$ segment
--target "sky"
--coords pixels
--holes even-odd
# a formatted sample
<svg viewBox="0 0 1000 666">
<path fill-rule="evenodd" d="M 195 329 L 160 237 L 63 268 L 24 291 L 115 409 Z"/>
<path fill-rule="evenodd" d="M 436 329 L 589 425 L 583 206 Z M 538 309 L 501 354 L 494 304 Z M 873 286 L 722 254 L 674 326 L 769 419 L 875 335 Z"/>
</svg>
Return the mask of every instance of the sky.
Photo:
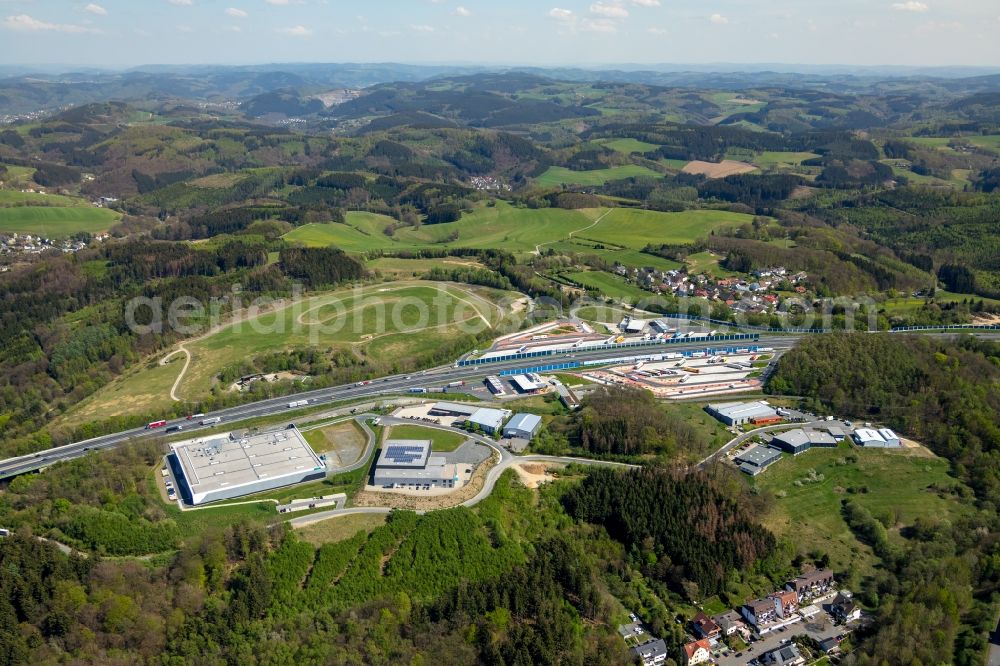
<svg viewBox="0 0 1000 666">
<path fill-rule="evenodd" d="M 0 65 L 62 64 L 128 67 L 144 64 L 256 64 L 286 62 L 378 62 L 566 66 L 588 66 L 627 63 L 762 63 L 937 66 L 1000 66 L 1000 2 L 993 0 L 298 0 L 0 0 Z"/>
</svg>

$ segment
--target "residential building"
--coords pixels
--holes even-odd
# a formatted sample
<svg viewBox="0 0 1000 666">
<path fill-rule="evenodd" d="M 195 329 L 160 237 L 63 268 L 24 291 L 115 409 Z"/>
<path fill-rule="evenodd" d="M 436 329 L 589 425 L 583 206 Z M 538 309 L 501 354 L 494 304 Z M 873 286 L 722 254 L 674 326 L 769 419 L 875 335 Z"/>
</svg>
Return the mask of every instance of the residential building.
<svg viewBox="0 0 1000 666">
<path fill-rule="evenodd" d="M 728 637 L 734 634 L 739 633 L 743 634 L 746 630 L 746 624 L 737 612 L 730 610 L 725 613 L 715 616 L 711 619 L 720 627 L 722 637 Z"/>
<path fill-rule="evenodd" d="M 717 638 L 721 635 L 722 631 L 719 625 L 710 618 L 703 612 L 699 611 L 692 620 L 694 631 L 697 636 L 710 639 Z"/>
<path fill-rule="evenodd" d="M 803 574 L 785 585 L 786 590 L 796 593 L 800 602 L 806 599 L 822 595 L 828 591 L 834 584 L 834 576 L 832 571 L 826 568 L 822 568 L 808 573 Z"/>
<path fill-rule="evenodd" d="M 806 662 L 797 645 L 793 643 L 790 643 L 764 654 L 761 660 L 763 664 L 774 666 L 803 666 Z"/>
<path fill-rule="evenodd" d="M 708 639 L 703 638 L 696 641 L 684 645 L 684 656 L 686 665 L 691 666 L 709 661 L 711 657 L 711 645 Z"/>
<path fill-rule="evenodd" d="M 504 437 L 531 440 L 537 433 L 540 428 L 542 423 L 541 419 L 538 415 L 522 413 L 514 416 L 503 429 L 503 433 Z"/>
<path fill-rule="evenodd" d="M 773 600 L 778 617 L 784 620 L 791 619 L 799 608 L 798 597 L 796 593 L 789 591 L 781 591 L 773 594 L 769 597 Z"/>
<path fill-rule="evenodd" d="M 778 450 L 763 446 L 756 446 L 746 451 L 738 454 L 734 457 L 734 461 L 739 464 L 741 471 L 751 476 L 756 476 L 766 470 L 767 467 L 780 459 L 781 454 Z"/>
<path fill-rule="evenodd" d="M 843 623 L 848 623 L 860 619 L 861 615 L 861 610 L 850 596 L 841 593 L 830 606 L 830 612 L 836 621 Z"/>
<path fill-rule="evenodd" d="M 756 627 L 773 622 L 777 619 L 777 612 L 774 600 L 765 598 L 753 600 L 743 605 L 741 609 L 744 618 L 752 625 Z"/>
<path fill-rule="evenodd" d="M 325 478 L 327 470 L 326 463 L 314 452 L 299 430 L 293 426 L 284 429 L 249 435 L 233 432 L 172 443 L 168 460 L 182 498 L 188 504 L 195 505 L 257 493 L 302 482 Z"/>
<path fill-rule="evenodd" d="M 643 666 L 656 666 L 665 662 L 667 658 L 667 648 L 664 640 L 660 639 L 655 639 L 632 648 L 632 653 L 641 659 Z"/>
<path fill-rule="evenodd" d="M 705 408 L 708 413 L 728 426 L 742 425 L 757 419 L 769 419 L 777 416 L 777 412 L 765 401 L 758 401 L 754 402 L 739 402 L 710 404 Z"/>
</svg>

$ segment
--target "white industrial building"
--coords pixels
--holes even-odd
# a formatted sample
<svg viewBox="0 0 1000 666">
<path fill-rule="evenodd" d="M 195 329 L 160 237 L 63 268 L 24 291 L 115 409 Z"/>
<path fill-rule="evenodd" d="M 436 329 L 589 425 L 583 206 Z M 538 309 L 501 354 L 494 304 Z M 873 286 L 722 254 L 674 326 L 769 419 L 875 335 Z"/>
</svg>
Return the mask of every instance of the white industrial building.
<svg viewBox="0 0 1000 666">
<path fill-rule="evenodd" d="M 193 505 L 234 498 L 325 477 L 327 470 L 325 462 L 315 453 L 297 428 L 290 426 L 282 430 L 243 436 L 235 432 L 173 443 L 168 460 L 177 482 L 178 488 L 184 501 Z"/>
<path fill-rule="evenodd" d="M 503 437 L 531 440 L 538 431 L 541 426 L 542 421 L 538 415 L 523 413 L 514 416 L 503 429 Z"/>
<path fill-rule="evenodd" d="M 728 426 L 742 425 L 757 420 L 768 420 L 778 418 L 777 412 L 765 401 L 757 401 L 753 402 L 738 402 L 710 404 L 705 408 L 708 413 Z"/>
<path fill-rule="evenodd" d="M 510 381 L 517 391 L 521 393 L 534 393 L 542 387 L 526 375 L 515 375 L 510 377 Z"/>
<path fill-rule="evenodd" d="M 892 430 L 886 429 L 882 429 L 878 430 L 869 428 L 861 428 L 854 431 L 852 438 L 857 445 L 866 448 L 897 448 L 901 446 L 900 438 Z"/>
<path fill-rule="evenodd" d="M 513 413 L 509 410 L 496 409 L 488 408 L 479 408 L 468 417 L 467 422 L 471 425 L 477 426 L 484 432 L 491 434 L 495 434 L 500 433 L 504 423 Z"/>
<path fill-rule="evenodd" d="M 432 442 L 428 440 L 398 440 L 390 439 L 385 442 L 376 463 L 373 478 L 374 485 L 386 488 L 404 488 L 418 490 L 428 490 L 432 488 L 455 488 L 459 481 L 458 466 L 447 462 L 446 458 L 431 455 Z"/>
<path fill-rule="evenodd" d="M 647 322 L 644 320 L 631 317 L 627 317 L 620 323 L 620 329 L 627 333 L 631 333 L 635 334 L 640 333 L 645 329 Z"/>
</svg>

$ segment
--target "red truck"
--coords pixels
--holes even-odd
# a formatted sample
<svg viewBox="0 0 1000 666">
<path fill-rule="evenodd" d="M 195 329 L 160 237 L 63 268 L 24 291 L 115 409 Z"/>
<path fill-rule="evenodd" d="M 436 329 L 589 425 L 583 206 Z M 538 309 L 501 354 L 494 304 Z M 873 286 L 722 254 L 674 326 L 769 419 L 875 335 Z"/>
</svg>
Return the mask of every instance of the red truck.
<svg viewBox="0 0 1000 666">
<path fill-rule="evenodd" d="M 163 427 L 167 425 L 167 420 L 158 420 L 160 421 L 155 421 L 148 423 L 145 427 L 145 429 L 152 429 L 159 428 Z"/>
</svg>

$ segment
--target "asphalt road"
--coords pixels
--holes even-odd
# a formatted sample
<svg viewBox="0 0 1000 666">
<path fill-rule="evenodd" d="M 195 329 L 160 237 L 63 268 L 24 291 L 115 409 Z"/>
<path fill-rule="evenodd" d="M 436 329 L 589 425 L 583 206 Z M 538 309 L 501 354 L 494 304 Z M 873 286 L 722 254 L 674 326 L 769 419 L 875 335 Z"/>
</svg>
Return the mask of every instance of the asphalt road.
<svg viewBox="0 0 1000 666">
<path fill-rule="evenodd" d="M 722 347 L 755 345 L 773 348 L 779 352 L 793 347 L 801 337 L 795 336 L 780 336 L 763 339 L 759 342 L 743 341 L 708 344 L 703 341 L 658 346 L 619 348 L 607 350 L 582 350 L 574 353 L 465 367 L 446 366 L 408 375 L 396 375 L 359 384 L 342 385 L 254 402 L 205 414 L 196 420 L 176 419 L 168 421 L 167 426 L 182 425 L 186 433 L 219 426 L 198 426 L 198 420 L 220 417 L 223 424 L 297 411 L 288 407 L 291 401 L 308 400 L 309 407 L 326 403 L 392 394 L 401 394 L 417 388 L 440 389 L 453 381 L 480 382 L 488 376 L 507 370 L 525 369 L 553 363 L 620 358 L 626 356 L 678 352 Z M 45 467 L 57 462 L 81 457 L 90 451 L 113 448 L 131 440 L 165 435 L 166 427 L 151 430 L 136 428 L 0 461 L 0 479 L 8 478 Z"/>
<path fill-rule="evenodd" d="M 718 348 L 753 345 L 772 348 L 779 353 L 793 347 L 802 339 L 802 335 L 777 335 L 772 337 L 761 337 L 759 342 L 744 341 L 708 343 L 702 341 L 656 346 L 619 348 L 600 350 L 581 350 L 575 353 L 465 367 L 446 366 L 408 375 L 396 375 L 364 383 L 330 387 L 277 398 L 267 399 L 205 414 L 202 418 L 220 417 L 225 424 L 289 412 L 289 401 L 307 400 L 310 407 L 319 404 L 391 394 L 405 393 L 414 388 L 438 389 L 453 381 L 477 382 L 505 370 L 517 370 L 573 360 L 589 360 L 612 359 L 628 356 L 697 350 L 712 347 Z M 90 451 L 113 448 L 134 439 L 165 435 L 165 428 L 150 430 L 136 428 L 0 461 L 0 480 L 37 470 L 55 463 L 80 457 Z M 183 425 L 185 433 L 202 429 L 195 420 L 173 419 L 166 426 Z M 1000 333 L 976 331 L 976 335 L 987 338 L 1000 337 Z M 960 332 L 929 333 L 939 337 L 956 337 Z"/>
<path fill-rule="evenodd" d="M 516 456 L 493 440 L 458 429 L 440 425 L 421 422 L 420 426 L 454 432 L 459 432 L 476 442 L 488 447 L 499 454 L 501 461 L 489 469 L 483 486 L 475 496 L 461 503 L 462 506 L 474 506 L 490 495 L 502 474 L 514 464 L 529 462 L 538 462 L 608 466 L 627 468 L 634 468 L 638 466 L 621 463 L 572 457 L 539 455 Z M 288 520 L 291 527 L 301 527 L 332 518 L 355 514 L 388 514 L 393 509 L 385 507 L 354 507 L 318 512 Z M 403 425 L 412 424 L 413 420 L 381 416 L 380 423 L 386 425 Z M 374 415 L 366 415 L 358 419 L 370 418 Z"/>
</svg>

